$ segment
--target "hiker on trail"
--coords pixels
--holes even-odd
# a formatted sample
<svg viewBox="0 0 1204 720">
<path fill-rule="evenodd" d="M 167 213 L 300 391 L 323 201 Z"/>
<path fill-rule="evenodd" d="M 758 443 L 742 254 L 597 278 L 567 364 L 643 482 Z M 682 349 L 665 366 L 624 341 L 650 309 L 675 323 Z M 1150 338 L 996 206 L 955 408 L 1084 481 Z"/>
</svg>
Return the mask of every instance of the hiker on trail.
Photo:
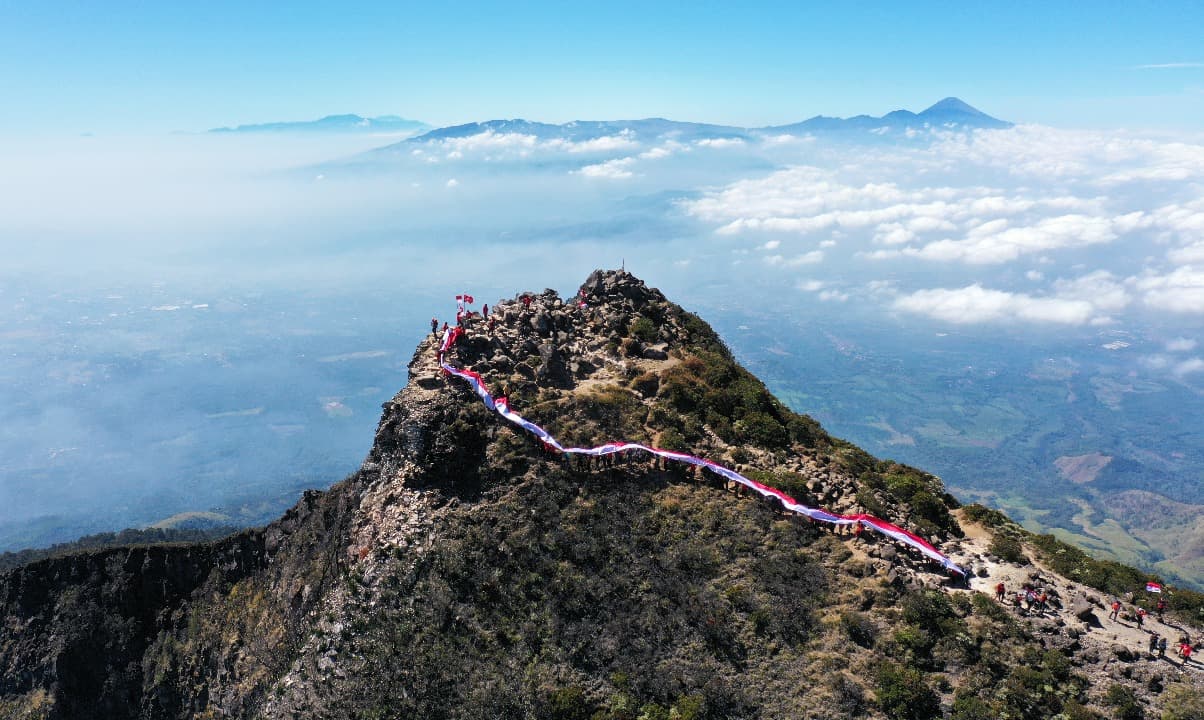
<svg viewBox="0 0 1204 720">
<path fill-rule="evenodd" d="M 449 327 L 448 322 L 445 321 L 442 326 L 442 331 L 445 332 L 447 331 Z"/>
<path fill-rule="evenodd" d="M 431 324 L 431 330 L 432 334 L 437 334 L 438 322 L 437 318 L 432 318 L 430 322 Z"/>
<path fill-rule="evenodd" d="M 1143 627 L 1144 619 L 1147 614 L 1144 608 L 1138 608 L 1135 615 L 1136 619 L 1136 624 L 1139 629 Z"/>
<path fill-rule="evenodd" d="M 1042 612 L 1045 612 L 1049 598 L 1048 594 L 1043 588 L 1038 597 L 1039 606 Z"/>
<path fill-rule="evenodd" d="M 1006 591 L 1005 584 L 1002 582 L 998 582 L 995 587 L 995 593 L 997 601 L 1001 603 L 1003 602 Z"/>
<path fill-rule="evenodd" d="M 860 521 L 853 525 L 853 534 L 855 540 L 860 540 L 863 530 L 863 526 Z"/>
<path fill-rule="evenodd" d="M 1166 601 L 1160 597 L 1156 605 L 1156 610 L 1158 617 L 1159 621 L 1162 621 L 1163 619 L 1164 612 L 1166 608 Z"/>
<path fill-rule="evenodd" d="M 484 304 L 482 308 L 482 318 L 489 318 L 489 304 Z"/>
<path fill-rule="evenodd" d="M 1148 647 L 1148 651 L 1151 656 L 1155 655 L 1159 644 L 1160 637 L 1156 634 L 1152 634 L 1149 640 Z"/>
<path fill-rule="evenodd" d="M 1168 640 L 1164 637 L 1160 637 L 1158 641 L 1158 657 L 1163 658 L 1165 657 L 1166 650 L 1168 645 Z"/>
<path fill-rule="evenodd" d="M 1180 654 L 1184 665 L 1188 664 L 1191 660 L 1193 649 L 1191 644 L 1184 642 L 1180 647 Z"/>
<path fill-rule="evenodd" d="M 496 316 L 491 316 L 488 320 L 488 331 L 492 334 L 494 330 L 496 322 Z"/>
<path fill-rule="evenodd" d="M 1109 616 L 1109 620 L 1118 621 L 1118 616 L 1121 606 L 1120 600 L 1114 600 L 1111 606 L 1111 612 Z"/>
<path fill-rule="evenodd" d="M 532 299 L 531 295 L 523 295 L 521 299 L 524 307 L 524 311 L 528 311 L 529 312 Z"/>
</svg>

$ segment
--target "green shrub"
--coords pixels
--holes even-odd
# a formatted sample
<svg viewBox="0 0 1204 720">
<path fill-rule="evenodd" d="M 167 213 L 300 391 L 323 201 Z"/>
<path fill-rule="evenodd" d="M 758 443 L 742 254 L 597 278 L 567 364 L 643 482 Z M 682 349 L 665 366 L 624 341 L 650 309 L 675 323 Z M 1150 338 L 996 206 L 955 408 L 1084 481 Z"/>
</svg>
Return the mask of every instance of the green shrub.
<svg viewBox="0 0 1204 720">
<path fill-rule="evenodd" d="M 840 617 L 841 626 L 852 641 L 856 644 L 867 649 L 873 647 L 877 634 L 877 628 L 871 619 L 863 613 L 852 611 L 844 611 Z"/>
<path fill-rule="evenodd" d="M 657 373 L 649 371 L 638 376 L 631 381 L 630 387 L 644 397 L 654 397 L 659 389 L 660 379 Z"/>
<path fill-rule="evenodd" d="M 552 720 L 589 720 L 595 708 L 587 700 L 584 690 L 577 686 L 562 687 L 552 692 L 548 699 L 546 716 Z"/>
<path fill-rule="evenodd" d="M 988 527 L 1000 527 L 1012 523 L 1002 512 L 992 509 L 980 504 L 975 503 L 964 506 L 964 512 L 967 519 L 973 522 L 976 522 Z"/>
<path fill-rule="evenodd" d="M 1105 695 L 1104 703 L 1114 708 L 1116 720 L 1144 720 L 1145 713 L 1132 690 L 1128 687 L 1119 683 L 1111 685 Z"/>
<path fill-rule="evenodd" d="M 769 449 L 778 449 L 785 448 L 788 444 L 789 438 L 785 428 L 780 422 L 766 413 L 758 411 L 748 412 L 732 425 L 738 439 Z"/>
<path fill-rule="evenodd" d="M 1023 548 L 1021 543 L 1016 537 L 1002 532 L 995 534 L 989 547 L 991 553 L 1008 562 L 1017 563 L 1023 563 L 1027 561 L 1023 553 Z"/>
<path fill-rule="evenodd" d="M 920 672 L 914 669 L 886 662 L 878 670 L 876 678 L 876 693 L 878 705 L 887 716 L 893 720 L 927 720 L 941 716 L 939 698 L 929 686 Z"/>
<path fill-rule="evenodd" d="M 1165 695 L 1164 709 L 1161 720 L 1204 720 L 1204 692 L 1186 683 L 1176 683 L 1169 686 Z"/>
<path fill-rule="evenodd" d="M 641 316 L 634 321 L 629 328 L 629 334 L 642 341 L 648 343 L 654 342 L 657 338 L 658 332 L 656 325 L 649 318 Z"/>
<path fill-rule="evenodd" d="M 996 720 L 1000 714 L 984 700 L 976 696 L 970 695 L 958 695 L 952 704 L 951 720 Z"/>
<path fill-rule="evenodd" d="M 657 442 L 658 446 L 663 449 L 681 452 L 689 452 L 690 446 L 680 431 L 674 428 L 667 428 L 660 433 Z"/>
</svg>

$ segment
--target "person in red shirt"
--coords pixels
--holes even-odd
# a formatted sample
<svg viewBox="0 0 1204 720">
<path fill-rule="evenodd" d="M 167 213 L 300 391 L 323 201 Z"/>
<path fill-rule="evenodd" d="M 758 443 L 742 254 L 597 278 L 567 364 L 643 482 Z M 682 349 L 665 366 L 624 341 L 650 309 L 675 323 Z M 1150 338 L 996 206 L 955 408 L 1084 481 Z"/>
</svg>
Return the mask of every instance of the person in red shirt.
<svg viewBox="0 0 1204 720">
<path fill-rule="evenodd" d="M 1114 600 L 1111 606 L 1111 612 L 1109 616 L 1109 619 L 1116 621 L 1121 607 L 1121 604 L 1119 600 Z"/>
</svg>

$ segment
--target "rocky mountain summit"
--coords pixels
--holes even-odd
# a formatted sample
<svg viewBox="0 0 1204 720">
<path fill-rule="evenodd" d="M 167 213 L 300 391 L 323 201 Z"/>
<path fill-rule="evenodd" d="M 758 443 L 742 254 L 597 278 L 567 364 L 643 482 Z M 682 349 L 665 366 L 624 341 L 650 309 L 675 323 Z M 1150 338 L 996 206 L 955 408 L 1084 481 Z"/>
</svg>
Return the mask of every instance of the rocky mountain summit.
<svg viewBox="0 0 1204 720">
<path fill-rule="evenodd" d="M 418 345 L 406 387 L 385 404 L 372 450 L 358 472 L 324 492 L 311 492 L 273 524 L 209 543 L 121 547 L 32 562 L 0 576 L 0 716 L 30 718 L 559 718 L 563 719 L 1197 717 L 1204 711 L 1204 666 L 1174 657 L 1178 634 L 1199 641 L 1198 597 L 1176 592 L 1163 619 L 1135 623 L 1147 575 L 1088 557 L 1048 536 L 1030 536 L 994 510 L 958 504 L 931 474 L 871 456 L 782 405 L 738 363 L 709 326 L 627 272 L 597 271 L 568 299 L 548 289 L 493 303 L 488 317 L 472 316 L 445 361 L 474 370 L 518 412 L 572 446 L 633 440 L 710 458 L 815 507 L 874 514 L 929 539 L 971 573 L 966 580 L 879 536 L 832 531 L 680 465 L 637 456 L 587 462 L 554 454 L 488 410 L 463 381 L 440 371 L 435 333 Z M 1172 639 L 1166 658 L 1148 654 L 1149 630 Z M 1107 609 L 1115 593 L 1124 602 L 1114 621 Z"/>
</svg>

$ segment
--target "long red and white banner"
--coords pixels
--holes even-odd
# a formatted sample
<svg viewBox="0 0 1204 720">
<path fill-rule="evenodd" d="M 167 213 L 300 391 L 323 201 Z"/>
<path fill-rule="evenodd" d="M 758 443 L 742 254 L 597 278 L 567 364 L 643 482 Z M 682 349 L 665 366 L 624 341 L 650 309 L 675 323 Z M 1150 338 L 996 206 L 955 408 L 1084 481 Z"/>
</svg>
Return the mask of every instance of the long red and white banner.
<svg viewBox="0 0 1204 720">
<path fill-rule="evenodd" d="M 782 491 L 750 479 L 733 470 L 706 459 L 683 453 L 647 446 L 639 443 L 613 442 L 592 448 L 564 447 L 550 433 L 511 410 L 507 397 L 492 397 L 480 375 L 470 370 L 457 368 L 445 362 L 442 357 L 463 333 L 458 326 L 446 330 L 438 351 L 439 363 L 444 372 L 465 379 L 488 408 L 535 436 L 547 447 L 561 453 L 591 456 L 603 456 L 622 452 L 637 451 L 700 467 L 755 491 L 763 496 L 776 498 L 785 509 L 805 516 L 813 520 L 841 526 L 859 524 L 912 547 L 949 570 L 964 576 L 965 571 L 924 539 L 904 529 L 868 514 L 843 515 L 804 505 Z"/>
</svg>

